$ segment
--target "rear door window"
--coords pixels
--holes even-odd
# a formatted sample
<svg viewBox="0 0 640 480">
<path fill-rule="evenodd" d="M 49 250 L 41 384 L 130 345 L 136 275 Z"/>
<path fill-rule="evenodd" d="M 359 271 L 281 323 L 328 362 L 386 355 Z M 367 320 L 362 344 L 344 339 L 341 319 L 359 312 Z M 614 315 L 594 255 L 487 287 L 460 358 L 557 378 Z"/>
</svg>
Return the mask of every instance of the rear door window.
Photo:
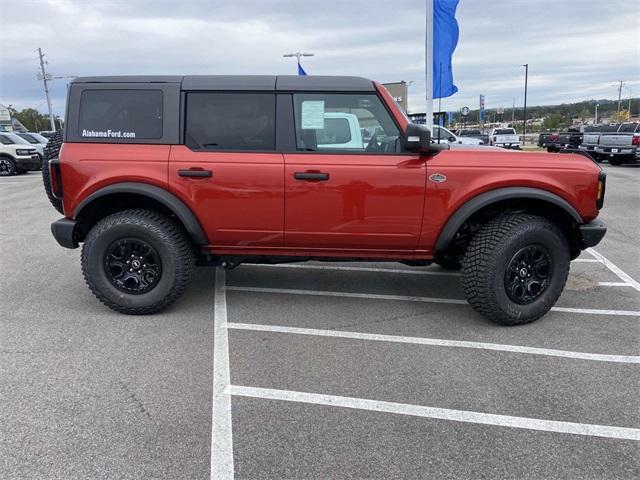
<svg viewBox="0 0 640 480">
<path fill-rule="evenodd" d="M 118 140 L 157 139 L 162 138 L 163 128 L 163 94 L 161 90 L 147 90 L 121 89 L 105 90 L 83 90 L 80 105 L 80 111 L 78 127 L 78 134 L 81 138 L 94 139 L 107 142 L 118 142 Z"/>
<path fill-rule="evenodd" d="M 189 148 L 216 151 L 275 151 L 275 107 L 276 95 L 272 93 L 247 93 L 189 92 L 186 99 L 185 143 Z"/>
</svg>

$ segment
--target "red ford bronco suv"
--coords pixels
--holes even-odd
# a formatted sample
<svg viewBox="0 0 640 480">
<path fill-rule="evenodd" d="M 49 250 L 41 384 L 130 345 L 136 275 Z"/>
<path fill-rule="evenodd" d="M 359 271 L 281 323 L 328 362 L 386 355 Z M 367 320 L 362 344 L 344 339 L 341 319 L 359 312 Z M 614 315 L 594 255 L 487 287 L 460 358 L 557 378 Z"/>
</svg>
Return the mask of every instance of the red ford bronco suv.
<svg viewBox="0 0 640 480">
<path fill-rule="evenodd" d="M 45 184 L 53 202 L 66 216 L 52 224 L 53 237 L 64 247 L 77 248 L 82 241 L 81 267 L 90 290 L 108 307 L 127 314 L 150 314 L 166 308 L 184 292 L 197 264 L 231 268 L 241 263 L 271 263 L 313 260 L 340 261 L 398 261 L 415 267 L 436 263 L 448 268 L 461 268 L 464 291 L 472 307 L 490 319 L 505 325 L 521 324 L 540 318 L 555 304 L 565 285 L 571 260 L 601 240 L 607 228 L 596 218 L 603 203 L 606 176 L 597 164 L 581 155 L 516 152 L 464 147 L 452 149 L 431 141 L 429 129 L 411 123 L 379 83 L 357 77 L 289 76 L 132 76 L 76 78 L 70 85 L 64 138 L 52 138 Z"/>
</svg>

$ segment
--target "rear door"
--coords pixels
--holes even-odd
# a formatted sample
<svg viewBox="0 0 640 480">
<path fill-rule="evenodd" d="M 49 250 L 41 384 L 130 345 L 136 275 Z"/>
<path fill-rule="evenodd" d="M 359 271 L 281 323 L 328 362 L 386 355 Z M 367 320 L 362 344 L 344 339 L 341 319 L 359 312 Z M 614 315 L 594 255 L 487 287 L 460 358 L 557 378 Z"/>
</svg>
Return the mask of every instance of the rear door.
<svg viewBox="0 0 640 480">
<path fill-rule="evenodd" d="M 426 175 L 425 161 L 419 155 L 400 151 L 399 129 L 382 102 L 375 93 L 332 93 L 294 93 L 291 97 L 294 109 L 295 152 L 285 153 L 285 244 L 290 247 L 313 249 L 362 249 L 411 250 L 416 248 L 420 233 L 423 212 Z M 332 118 L 354 119 L 355 123 L 344 121 L 340 123 L 349 130 L 341 131 L 337 123 L 327 124 L 327 120 Z"/>
<path fill-rule="evenodd" d="M 276 96 L 274 92 L 218 92 L 198 91 L 185 93 L 184 145 L 172 146 L 169 164 L 169 182 L 171 190 L 190 206 L 200 221 L 212 245 L 220 247 L 283 246 L 284 201 L 283 156 L 275 151 L 275 108 Z"/>
</svg>

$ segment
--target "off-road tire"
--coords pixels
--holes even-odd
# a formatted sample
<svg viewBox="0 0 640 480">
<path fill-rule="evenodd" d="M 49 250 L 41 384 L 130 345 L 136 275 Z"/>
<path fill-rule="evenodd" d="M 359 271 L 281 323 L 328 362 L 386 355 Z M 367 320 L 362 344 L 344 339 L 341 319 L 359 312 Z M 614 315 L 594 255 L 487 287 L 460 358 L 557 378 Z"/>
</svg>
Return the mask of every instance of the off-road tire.
<svg viewBox="0 0 640 480">
<path fill-rule="evenodd" d="M 562 292 L 568 276 L 570 264 L 570 250 L 566 237 L 554 223 L 539 216 L 524 214 L 504 214 L 490 221 L 482 227 L 470 242 L 462 262 L 462 283 L 468 301 L 473 308 L 488 319 L 500 324 L 508 326 L 524 324 L 538 319 L 547 313 L 556 302 Z M 506 268 L 517 251 L 531 245 L 541 245 L 548 253 L 551 261 L 548 287 L 532 303 L 524 305 L 516 303 L 508 296 L 505 281 Z"/>
<path fill-rule="evenodd" d="M 89 232 L 82 249 L 81 261 L 83 274 L 86 282 L 93 294 L 108 307 L 121 313 L 133 315 L 153 314 L 162 311 L 172 304 L 183 294 L 191 279 L 195 268 L 195 253 L 193 245 L 181 225 L 166 216 L 154 211 L 139 209 L 134 209 L 114 213 L 99 221 Z M 158 254 L 161 263 L 162 273 L 156 285 L 149 292 L 137 294 L 126 293 L 114 286 L 105 267 L 104 261 L 107 250 L 116 240 L 130 238 L 142 240 L 152 246 Z"/>
<path fill-rule="evenodd" d="M 17 171 L 15 161 L 11 158 L 4 156 L 0 156 L 0 161 L 3 163 L 0 167 L 0 176 L 9 176 L 16 175 Z"/>
<path fill-rule="evenodd" d="M 56 131 L 49 139 L 43 151 L 43 158 L 41 164 L 42 175 L 45 192 L 51 204 L 59 213 L 64 214 L 62 201 L 54 196 L 51 189 L 49 166 L 49 160 L 57 157 L 63 142 L 63 131 Z"/>
</svg>

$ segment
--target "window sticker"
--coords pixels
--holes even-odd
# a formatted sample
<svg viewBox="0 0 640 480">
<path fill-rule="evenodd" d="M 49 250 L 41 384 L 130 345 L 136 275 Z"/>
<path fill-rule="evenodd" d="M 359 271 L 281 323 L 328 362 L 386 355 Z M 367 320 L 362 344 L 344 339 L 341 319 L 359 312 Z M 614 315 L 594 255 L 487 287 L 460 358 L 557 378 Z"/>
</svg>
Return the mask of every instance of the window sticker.
<svg viewBox="0 0 640 480">
<path fill-rule="evenodd" d="M 323 100 L 319 101 L 314 101 L 308 100 L 302 102 L 301 115 L 301 129 L 311 129 L 315 130 L 324 129 L 324 117 L 325 103 Z"/>
</svg>

